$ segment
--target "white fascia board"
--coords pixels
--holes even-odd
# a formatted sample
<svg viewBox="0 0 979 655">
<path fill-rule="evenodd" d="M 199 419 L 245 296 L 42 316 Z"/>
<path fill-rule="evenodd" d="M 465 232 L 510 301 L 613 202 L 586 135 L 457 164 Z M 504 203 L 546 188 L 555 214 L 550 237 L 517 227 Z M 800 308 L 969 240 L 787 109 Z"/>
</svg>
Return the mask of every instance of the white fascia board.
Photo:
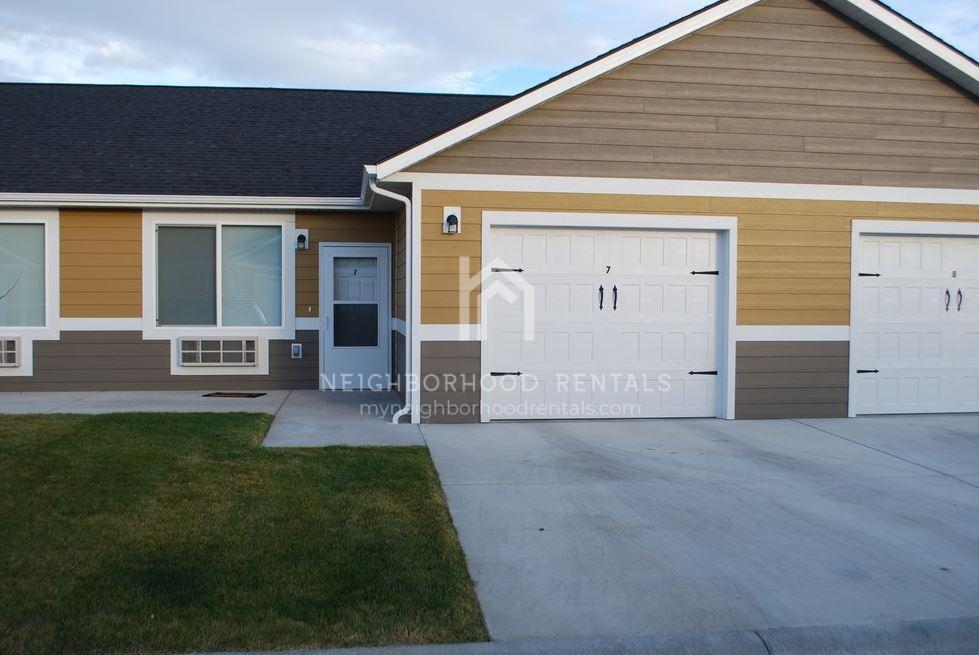
<svg viewBox="0 0 979 655">
<path fill-rule="evenodd" d="M 828 5 L 913 57 L 954 81 L 973 93 L 979 95 L 979 65 L 975 62 L 910 21 L 875 0 L 822 0 Z"/>
<path fill-rule="evenodd" d="M 421 341 L 431 342 L 434 341 L 481 341 L 483 332 L 479 324 L 423 324 L 421 327 Z"/>
<path fill-rule="evenodd" d="M 862 202 L 890 202 L 903 203 L 979 205 L 979 190 L 801 184 L 686 180 L 617 178 L 423 173 L 398 173 L 385 180 L 392 182 L 411 182 L 426 190 L 482 191 L 630 195 L 740 198 L 751 199 L 811 200 Z"/>
<path fill-rule="evenodd" d="M 537 106 L 684 37 L 757 3 L 761 0 L 727 0 L 623 48 L 613 52 L 589 64 L 562 76 L 538 88 L 418 145 L 376 165 L 377 178 L 383 180 L 396 173 Z"/>
<path fill-rule="evenodd" d="M 41 206 L 78 207 L 198 208 L 215 209 L 280 209 L 287 210 L 304 209 L 313 210 L 336 209 L 365 209 L 363 198 L 293 197 L 212 196 L 151 195 L 97 194 L 56 194 L 0 193 L 0 206 L 21 207 Z"/>
</svg>

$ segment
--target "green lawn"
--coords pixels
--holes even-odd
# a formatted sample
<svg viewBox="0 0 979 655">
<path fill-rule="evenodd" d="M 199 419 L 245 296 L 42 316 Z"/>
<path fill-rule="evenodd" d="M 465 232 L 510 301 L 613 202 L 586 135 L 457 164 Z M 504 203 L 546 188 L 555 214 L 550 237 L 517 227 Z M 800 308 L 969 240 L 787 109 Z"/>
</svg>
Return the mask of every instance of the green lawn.
<svg viewBox="0 0 979 655">
<path fill-rule="evenodd" d="M 257 415 L 126 415 L 102 416 L 0 416 L 0 653 L 130 653 L 267 649 L 484 640 L 488 635 L 431 460 L 424 448 L 271 450 L 258 447 L 272 419 Z"/>
</svg>

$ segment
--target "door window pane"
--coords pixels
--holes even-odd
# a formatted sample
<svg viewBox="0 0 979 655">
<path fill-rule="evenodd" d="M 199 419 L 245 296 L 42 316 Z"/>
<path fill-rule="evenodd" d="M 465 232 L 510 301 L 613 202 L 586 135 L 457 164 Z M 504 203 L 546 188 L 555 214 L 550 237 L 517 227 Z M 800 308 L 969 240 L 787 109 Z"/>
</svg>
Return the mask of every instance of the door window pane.
<svg viewBox="0 0 979 655">
<path fill-rule="evenodd" d="M 44 226 L 39 224 L 0 224 L 0 326 L 11 327 L 42 327 L 45 323 L 45 297 Z"/>
<path fill-rule="evenodd" d="M 378 304 L 334 304 L 334 347 L 378 347 Z"/>
<path fill-rule="evenodd" d="M 378 301 L 378 278 L 377 274 L 378 266 L 377 258 L 357 258 L 335 257 L 334 262 L 334 299 L 338 301 Z"/>
<path fill-rule="evenodd" d="M 281 228 L 272 226 L 225 226 L 222 230 L 222 324 L 226 326 L 278 326 L 282 324 L 282 255 Z"/>
<path fill-rule="evenodd" d="M 165 326 L 216 326 L 216 229 L 212 227 L 159 227 L 158 235 L 158 323 Z"/>
</svg>

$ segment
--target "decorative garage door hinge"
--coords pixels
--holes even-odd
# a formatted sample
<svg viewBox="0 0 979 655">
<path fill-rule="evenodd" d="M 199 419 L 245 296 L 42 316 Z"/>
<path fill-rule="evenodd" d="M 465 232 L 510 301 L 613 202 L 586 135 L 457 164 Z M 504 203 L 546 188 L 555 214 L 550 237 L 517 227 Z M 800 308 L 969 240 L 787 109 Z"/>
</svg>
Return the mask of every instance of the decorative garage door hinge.
<svg viewBox="0 0 979 655">
<path fill-rule="evenodd" d="M 878 278 L 882 277 L 882 275 L 878 273 L 859 273 L 859 277 L 874 277 Z"/>
<path fill-rule="evenodd" d="M 701 275 L 720 276 L 720 270 L 716 270 L 714 271 L 692 271 L 690 274 L 696 276 Z"/>
<path fill-rule="evenodd" d="M 857 374 L 879 374 L 881 370 L 877 369 L 873 369 L 875 370 L 857 370 Z"/>
<path fill-rule="evenodd" d="M 516 376 L 518 377 L 523 375 L 522 372 L 490 372 L 491 377 L 507 377 Z"/>
<path fill-rule="evenodd" d="M 691 371 L 688 375 L 695 376 L 718 376 L 720 372 L 716 371 L 701 371 L 699 372 L 695 371 Z"/>
<path fill-rule="evenodd" d="M 524 269 L 521 268 L 515 269 L 495 268 L 491 268 L 493 273 L 504 273 L 508 272 L 523 273 Z"/>
</svg>

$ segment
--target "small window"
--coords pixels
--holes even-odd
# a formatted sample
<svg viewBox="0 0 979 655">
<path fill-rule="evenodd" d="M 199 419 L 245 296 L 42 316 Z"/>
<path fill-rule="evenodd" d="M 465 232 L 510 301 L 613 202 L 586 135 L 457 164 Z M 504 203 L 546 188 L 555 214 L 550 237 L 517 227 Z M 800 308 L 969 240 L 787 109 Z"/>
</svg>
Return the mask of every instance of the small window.
<svg viewBox="0 0 979 655">
<path fill-rule="evenodd" d="M 180 344 L 180 364 L 184 367 L 257 367 L 256 356 L 256 339 L 181 339 Z"/>
<path fill-rule="evenodd" d="M 5 368 L 15 368 L 20 366 L 19 349 L 19 339 L 14 338 L 0 337 L 0 367 Z"/>
</svg>

